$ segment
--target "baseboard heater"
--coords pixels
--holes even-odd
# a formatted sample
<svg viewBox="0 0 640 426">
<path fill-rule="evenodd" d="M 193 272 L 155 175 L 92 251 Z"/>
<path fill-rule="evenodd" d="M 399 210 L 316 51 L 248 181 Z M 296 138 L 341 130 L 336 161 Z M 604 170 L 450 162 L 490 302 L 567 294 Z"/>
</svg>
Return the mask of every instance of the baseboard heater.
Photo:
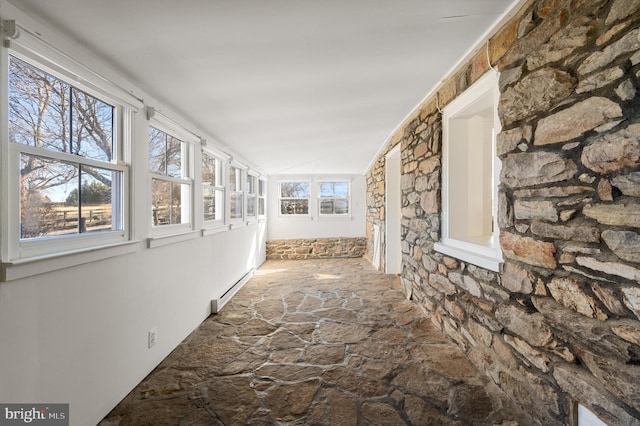
<svg viewBox="0 0 640 426">
<path fill-rule="evenodd" d="M 255 272 L 255 268 L 253 268 L 248 272 L 219 298 L 211 300 L 211 309 L 213 314 L 218 314 L 223 307 L 249 280 Z"/>
</svg>

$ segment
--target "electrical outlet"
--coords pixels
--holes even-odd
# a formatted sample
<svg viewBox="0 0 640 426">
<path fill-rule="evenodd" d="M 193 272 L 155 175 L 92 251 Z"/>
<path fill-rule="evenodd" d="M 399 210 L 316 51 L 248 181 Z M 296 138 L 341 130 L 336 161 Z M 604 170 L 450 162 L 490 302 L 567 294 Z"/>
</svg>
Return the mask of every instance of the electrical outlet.
<svg viewBox="0 0 640 426">
<path fill-rule="evenodd" d="M 151 348 L 156 345 L 157 341 L 157 327 L 155 327 L 148 331 L 148 348 Z"/>
</svg>

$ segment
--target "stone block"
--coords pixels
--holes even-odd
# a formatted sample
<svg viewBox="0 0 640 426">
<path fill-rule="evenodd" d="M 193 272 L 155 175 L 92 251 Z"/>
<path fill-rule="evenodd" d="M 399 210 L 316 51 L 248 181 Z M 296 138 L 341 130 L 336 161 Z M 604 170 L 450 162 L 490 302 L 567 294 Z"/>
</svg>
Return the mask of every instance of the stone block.
<svg viewBox="0 0 640 426">
<path fill-rule="evenodd" d="M 554 222 L 558 222 L 558 213 L 552 201 L 526 200 L 516 200 L 514 203 L 514 214 L 516 219 L 524 220 L 533 219 L 539 219 Z"/>
<path fill-rule="evenodd" d="M 551 362 L 550 358 L 541 352 L 535 349 L 523 340 L 518 338 L 507 335 L 504 335 L 505 342 L 511 346 L 529 362 L 542 372 L 546 373 L 550 371 L 549 365 Z"/>
<path fill-rule="evenodd" d="M 520 267 L 515 264 L 507 261 L 504 266 L 504 271 L 501 277 L 501 285 L 505 288 L 512 292 L 527 294 L 533 293 L 533 285 L 535 281 L 535 276 L 530 272 L 525 269 Z"/>
<path fill-rule="evenodd" d="M 625 278 L 629 280 L 640 282 L 640 269 L 629 266 L 625 264 L 613 262 L 605 262 L 589 257 L 578 256 L 576 259 L 576 263 L 581 266 L 583 266 L 596 271 L 602 272 L 606 274 L 613 275 Z"/>
<path fill-rule="evenodd" d="M 591 139 L 589 144 L 583 150 L 581 159 L 583 164 L 590 169 L 599 173 L 605 174 L 617 171 L 629 167 L 636 167 L 640 166 L 640 123 L 629 125 L 629 126 L 613 134 L 603 134 Z"/>
<path fill-rule="evenodd" d="M 544 322 L 544 317 L 538 313 L 530 313 L 520 309 L 512 305 L 508 305 L 504 304 L 499 306 L 495 312 L 496 319 L 502 323 L 504 327 L 533 346 L 542 347 L 549 345 L 553 342 L 553 335 L 551 331 Z"/>
<path fill-rule="evenodd" d="M 588 348 L 602 357 L 616 360 L 624 365 L 632 359 L 629 349 L 630 344 L 611 333 L 609 328 L 599 320 L 586 317 L 561 305 L 553 299 L 546 297 L 532 297 L 532 303 L 543 317 L 545 322 L 561 337 L 563 341 L 570 342 L 575 347 L 580 346 Z M 529 340 L 525 339 L 531 344 L 534 344 Z"/>
<path fill-rule="evenodd" d="M 596 243 L 600 242 L 600 231 L 597 227 L 584 224 L 566 225 L 561 225 L 551 224 L 540 221 L 534 221 L 531 225 L 531 232 L 536 235 L 546 238 L 565 240 L 583 242 L 589 242 Z"/>
<path fill-rule="evenodd" d="M 512 188 L 528 186 L 540 185 L 563 181 L 570 179 L 576 175 L 577 169 L 576 164 L 571 160 L 563 157 L 557 153 L 547 152 L 534 152 L 530 153 L 520 153 L 508 154 L 503 161 L 501 172 L 501 182 Z"/>
<path fill-rule="evenodd" d="M 586 58 L 577 70 L 579 74 L 584 75 L 603 68 L 614 62 L 618 58 L 623 55 L 635 51 L 640 50 L 640 28 L 631 31 L 615 42 L 601 50 L 593 53 Z"/>
<path fill-rule="evenodd" d="M 555 255 L 556 250 L 554 244 L 536 240 L 532 238 L 520 236 L 503 230 L 500 234 L 500 241 L 504 256 L 511 259 L 533 265 L 553 269 L 557 266 Z"/>
<path fill-rule="evenodd" d="M 611 251 L 621 259 L 632 262 L 640 263 L 640 234 L 629 230 L 615 230 L 609 229 L 602 232 L 602 238 Z"/>
<path fill-rule="evenodd" d="M 609 318 L 600 308 L 595 300 L 584 292 L 578 282 L 569 278 L 556 277 L 546 286 L 555 300 L 566 307 L 591 318 L 596 318 L 602 320 Z"/>
<path fill-rule="evenodd" d="M 622 293 L 624 294 L 624 302 L 627 307 L 633 311 L 636 316 L 640 319 L 640 288 L 636 287 L 627 287 L 622 289 Z"/>
<path fill-rule="evenodd" d="M 589 204 L 583 207 L 583 214 L 603 224 L 623 227 L 640 228 L 640 203 L 630 200 L 621 199 L 618 203 L 596 204 Z"/>
<path fill-rule="evenodd" d="M 592 291 L 605 306 L 609 311 L 615 315 L 624 317 L 627 316 L 627 312 L 623 305 L 622 301 L 620 296 L 615 293 L 613 289 L 597 284 L 592 285 Z"/>
<path fill-rule="evenodd" d="M 636 197 L 640 197 L 640 172 L 632 172 L 630 173 L 616 176 L 611 179 L 611 183 L 615 188 L 619 189 L 622 194 Z"/>
<path fill-rule="evenodd" d="M 534 145 L 544 145 L 565 142 L 581 136 L 590 131 L 614 118 L 622 117 L 622 110 L 618 104 L 602 97 L 592 97 L 540 120 L 536 129 L 534 139 Z"/>
<path fill-rule="evenodd" d="M 577 83 L 575 79 L 569 73 L 553 68 L 544 68 L 530 73 L 513 86 L 508 88 L 501 95 L 498 109 L 498 113 L 502 120 L 507 126 L 517 121 L 522 120 L 540 113 L 548 111 L 559 102 L 564 99 L 572 93 Z"/>
</svg>

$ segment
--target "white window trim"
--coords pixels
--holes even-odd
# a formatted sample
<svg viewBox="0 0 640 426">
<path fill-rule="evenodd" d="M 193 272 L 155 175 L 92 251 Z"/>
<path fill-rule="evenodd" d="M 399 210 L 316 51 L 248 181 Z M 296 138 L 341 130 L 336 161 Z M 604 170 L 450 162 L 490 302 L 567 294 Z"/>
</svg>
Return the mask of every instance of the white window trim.
<svg viewBox="0 0 640 426">
<path fill-rule="evenodd" d="M 453 257 L 496 272 L 501 272 L 503 261 L 502 253 L 500 248 L 497 218 L 497 189 L 499 184 L 500 162 L 496 154 L 495 138 L 501 127 L 497 112 L 497 108 L 499 97 L 498 82 L 498 73 L 491 70 L 444 108 L 442 117 L 443 127 L 442 197 L 442 214 L 441 241 L 434 243 L 434 250 Z M 493 157 L 494 164 L 493 177 L 494 199 L 492 208 L 493 212 L 493 233 L 491 246 L 475 244 L 449 237 L 449 190 L 450 172 L 449 167 L 448 120 L 488 93 L 492 93 L 496 110 L 494 114 Z"/>
<path fill-rule="evenodd" d="M 247 224 L 255 223 L 258 219 L 258 200 L 259 180 L 259 176 L 250 170 L 245 173 L 245 212 L 245 216 Z M 250 196 L 254 199 L 254 215 L 249 215 L 248 209 L 249 201 Z M 252 177 L 254 181 L 253 183 L 254 193 L 248 193 L 249 189 L 246 183 L 250 177 Z"/>
<path fill-rule="evenodd" d="M 204 220 L 204 216 L 202 219 L 202 231 L 203 235 L 207 235 L 218 232 L 225 226 L 226 208 L 226 194 L 227 190 L 226 186 L 228 158 L 224 158 L 214 150 L 204 147 L 202 148 L 202 154 L 214 158 L 218 161 L 220 181 L 217 185 L 207 185 L 207 187 L 222 191 L 222 207 L 221 218 L 216 220 Z M 197 175 L 201 176 L 203 171 L 199 168 Z M 199 186 L 204 187 L 204 185 L 201 181 Z M 202 161 L 200 161 L 199 163 L 201 168 Z M 202 208 L 199 209 L 202 215 Z M 202 198 L 202 192 L 199 197 Z"/>
<path fill-rule="evenodd" d="M 226 204 L 225 213 L 227 219 L 225 223 L 230 224 L 230 229 L 234 229 L 239 227 L 246 226 L 246 201 L 245 197 L 246 183 L 246 175 L 248 170 L 248 166 L 233 160 L 229 160 L 226 172 L 226 187 L 227 189 L 225 199 Z M 239 194 L 242 201 L 242 217 L 231 218 L 231 200 L 232 194 Z M 229 176 L 232 167 L 241 171 L 241 176 L 239 181 L 240 185 L 240 190 L 232 190 L 229 185 L 231 184 Z"/>
<path fill-rule="evenodd" d="M 282 179 L 278 181 L 278 202 L 277 206 L 279 218 L 285 218 L 294 220 L 299 219 L 313 220 L 315 208 L 314 201 L 312 180 L 306 179 L 297 179 L 293 178 L 291 179 Z M 307 183 L 309 188 L 309 196 L 307 199 L 309 200 L 308 207 L 308 214 L 283 214 L 281 211 L 281 202 L 282 198 L 281 184 L 284 183 Z M 287 198 L 292 198 L 290 197 L 284 197 Z"/>
<path fill-rule="evenodd" d="M 181 164 L 186 170 L 188 178 L 176 178 L 152 173 L 148 173 L 147 185 L 148 191 L 152 191 L 152 182 L 154 178 L 189 185 L 189 188 L 188 223 L 155 226 L 149 221 L 149 237 L 148 247 L 151 248 L 168 244 L 174 241 L 179 242 L 184 240 L 183 234 L 189 234 L 194 231 L 195 223 L 195 215 L 194 211 L 196 207 L 195 202 L 195 169 L 194 165 L 195 161 L 195 146 L 200 143 L 200 139 L 197 135 L 181 125 L 168 116 L 151 107 L 147 107 L 147 116 L 149 120 L 149 127 L 153 127 L 168 134 L 169 135 L 180 140 L 184 143 L 188 151 L 182 161 L 188 164 Z M 148 214 L 148 218 L 152 218 L 153 212 L 152 202 L 147 206 Z M 164 243 L 157 243 L 153 240 L 162 240 Z M 149 143 L 149 139 L 147 139 L 147 146 Z"/>
<path fill-rule="evenodd" d="M 123 89 L 109 82 L 97 79 L 91 70 L 27 32 L 0 49 L 0 65 L 2 69 L 0 83 L 1 87 L 8 88 L 8 67 L 10 55 L 26 62 L 88 94 L 114 107 L 114 134 L 113 149 L 118 161 L 110 163 L 84 158 L 80 161 L 74 156 L 70 159 L 74 162 L 122 172 L 121 200 L 114 201 L 114 209 L 120 201 L 122 207 L 117 209 L 122 215 L 122 230 L 41 238 L 21 241 L 19 237 L 20 215 L 18 202 L 20 189 L 16 181 L 18 161 L 14 161 L 21 152 L 41 155 L 56 160 L 69 159 L 68 154 L 52 151 L 44 153 L 37 148 L 8 142 L 8 90 L 2 90 L 0 106 L 0 126 L 5 142 L 1 148 L 2 159 L 1 170 L 2 193 L 1 230 L 0 234 L 6 236 L 2 241 L 1 246 L 4 274 L 14 265 L 40 261 L 45 258 L 51 270 L 57 269 L 55 259 L 68 253 L 80 253 L 128 243 L 130 239 L 130 215 L 132 210 L 130 194 L 131 181 L 129 172 L 132 125 L 132 116 L 141 104 L 137 99 L 125 93 Z"/>
<path fill-rule="evenodd" d="M 352 180 L 345 178 L 336 178 L 334 179 L 324 179 L 318 180 L 316 185 L 317 189 L 317 204 L 316 208 L 318 220 L 321 221 L 339 221 L 352 220 L 353 218 L 352 209 L 353 211 L 351 190 L 352 184 Z M 321 193 L 320 188 L 321 184 L 328 182 L 346 182 L 348 185 L 348 190 L 349 192 L 347 197 L 348 201 L 348 213 L 344 214 L 322 214 L 320 210 L 321 209 L 321 205 L 320 201 L 324 198 L 343 198 L 341 197 L 321 197 Z"/>
<path fill-rule="evenodd" d="M 258 176 L 257 185 L 257 207 L 258 219 L 261 223 L 266 220 L 268 211 L 267 199 L 267 195 L 268 181 L 264 176 Z M 262 198 L 264 205 L 264 213 L 262 214 L 259 213 L 259 205 Z M 262 182 L 263 186 L 263 194 L 260 193 L 260 185 Z"/>
</svg>

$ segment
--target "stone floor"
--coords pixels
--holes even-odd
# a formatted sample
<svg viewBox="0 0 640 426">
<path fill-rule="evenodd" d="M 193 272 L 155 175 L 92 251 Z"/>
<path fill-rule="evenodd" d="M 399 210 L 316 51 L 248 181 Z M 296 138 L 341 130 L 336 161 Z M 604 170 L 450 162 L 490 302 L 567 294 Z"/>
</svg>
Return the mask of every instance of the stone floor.
<svg viewBox="0 0 640 426">
<path fill-rule="evenodd" d="M 414 304 L 403 297 L 397 277 L 381 274 L 362 258 L 306 261 L 268 261 L 217 315 L 210 316 L 189 336 L 101 422 L 100 426 L 123 425 L 495 425 L 511 426 L 532 424 L 530 418 L 514 406 L 497 387 L 476 371 L 459 350 L 443 336 Z"/>
</svg>

